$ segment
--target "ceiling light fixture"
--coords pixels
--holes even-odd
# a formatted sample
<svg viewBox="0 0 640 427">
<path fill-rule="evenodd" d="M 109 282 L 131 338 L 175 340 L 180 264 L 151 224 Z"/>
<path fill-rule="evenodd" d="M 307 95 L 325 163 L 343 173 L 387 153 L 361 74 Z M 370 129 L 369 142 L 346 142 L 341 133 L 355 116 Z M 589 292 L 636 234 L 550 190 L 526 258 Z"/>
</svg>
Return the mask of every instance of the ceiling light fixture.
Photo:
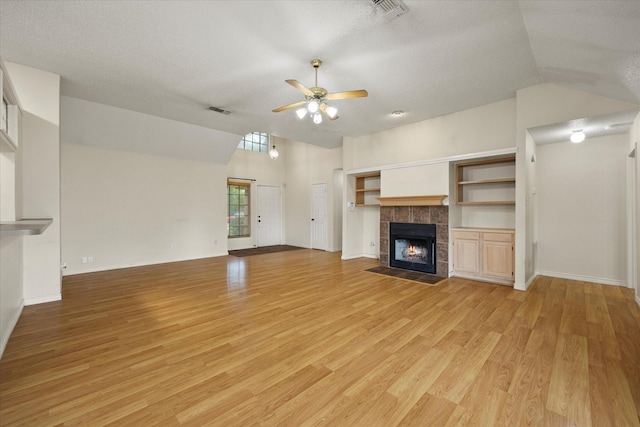
<svg viewBox="0 0 640 427">
<path fill-rule="evenodd" d="M 405 114 L 404 111 L 400 110 L 394 110 L 396 111 L 392 111 L 391 114 L 392 116 L 397 117 L 403 116 Z"/>
<path fill-rule="evenodd" d="M 331 119 L 335 119 L 337 116 L 337 108 L 336 108 L 332 106 L 328 106 L 328 105 L 324 103 L 320 106 L 325 108 L 321 108 L 330 118 Z"/>
<path fill-rule="evenodd" d="M 299 119 L 303 119 L 306 115 L 307 113 L 307 109 L 305 108 L 301 108 L 297 110 L 296 109 L 296 113 Z"/>
<path fill-rule="evenodd" d="M 273 145 L 269 151 L 269 154 L 270 158 L 274 160 L 278 158 L 279 157 L 279 153 L 277 150 L 275 145 Z"/>
<path fill-rule="evenodd" d="M 576 130 L 574 131 L 573 131 L 570 137 L 570 141 L 574 143 L 579 143 L 585 140 L 586 136 L 582 130 Z"/>
<path fill-rule="evenodd" d="M 317 100 L 313 99 L 307 104 L 307 108 L 310 113 L 312 113 L 312 114 L 317 112 L 319 108 L 319 104 Z"/>
<path fill-rule="evenodd" d="M 337 114 L 338 112 L 337 108 L 329 105 L 315 98 L 309 101 L 306 106 L 296 110 L 296 115 L 300 120 L 304 119 L 309 112 L 309 115 L 315 124 L 319 124 L 323 121 L 321 112 L 322 113 L 326 114 L 330 120 L 334 120 L 338 118 Z"/>
</svg>

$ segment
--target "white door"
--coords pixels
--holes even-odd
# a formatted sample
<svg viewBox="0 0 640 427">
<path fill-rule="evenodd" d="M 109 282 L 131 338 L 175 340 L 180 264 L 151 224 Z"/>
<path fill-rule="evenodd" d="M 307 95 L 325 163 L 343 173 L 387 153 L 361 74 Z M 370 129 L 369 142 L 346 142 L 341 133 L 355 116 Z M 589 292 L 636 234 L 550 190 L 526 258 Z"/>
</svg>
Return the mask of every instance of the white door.
<svg viewBox="0 0 640 427">
<path fill-rule="evenodd" d="M 326 183 L 312 185 L 311 221 L 311 248 L 325 250 L 327 249 L 327 187 Z"/>
<path fill-rule="evenodd" d="M 281 245 L 282 225 L 282 215 L 281 188 L 277 186 L 258 185 L 257 214 L 257 247 L 277 245 Z"/>
</svg>

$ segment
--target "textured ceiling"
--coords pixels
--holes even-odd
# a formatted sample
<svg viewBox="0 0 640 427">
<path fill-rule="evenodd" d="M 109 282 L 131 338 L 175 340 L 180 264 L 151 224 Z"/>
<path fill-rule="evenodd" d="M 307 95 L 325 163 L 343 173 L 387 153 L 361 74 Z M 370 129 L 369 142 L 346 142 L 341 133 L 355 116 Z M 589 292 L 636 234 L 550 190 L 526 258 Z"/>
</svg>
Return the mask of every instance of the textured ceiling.
<svg viewBox="0 0 640 427">
<path fill-rule="evenodd" d="M 632 110 L 624 111 L 609 114 L 584 118 L 579 118 L 566 122 L 556 123 L 527 129 L 537 145 L 557 143 L 569 141 L 572 132 L 580 130 L 589 138 L 598 137 L 609 135 L 622 134 L 628 132 L 640 110 L 636 109 Z"/>
<path fill-rule="evenodd" d="M 340 146 L 343 136 L 358 136 L 513 97 L 517 89 L 548 82 L 640 104 L 640 1 L 403 1 L 409 11 L 391 21 L 368 0 L 318 1 L 0 1 L 0 52 L 5 60 L 61 74 L 63 95 L 74 97 L 242 135 L 255 130 L 326 147 Z M 272 114 L 271 109 L 304 99 L 301 94 L 283 81 L 291 78 L 313 87 L 314 73 L 308 61 L 319 57 L 324 63 L 318 72 L 318 84 L 332 92 L 366 88 L 370 97 L 335 101 L 341 119 L 316 125 L 297 119 L 293 110 Z M 207 110 L 211 105 L 232 111 L 228 116 Z M 405 110 L 404 117 L 391 118 L 390 111 Z"/>
</svg>

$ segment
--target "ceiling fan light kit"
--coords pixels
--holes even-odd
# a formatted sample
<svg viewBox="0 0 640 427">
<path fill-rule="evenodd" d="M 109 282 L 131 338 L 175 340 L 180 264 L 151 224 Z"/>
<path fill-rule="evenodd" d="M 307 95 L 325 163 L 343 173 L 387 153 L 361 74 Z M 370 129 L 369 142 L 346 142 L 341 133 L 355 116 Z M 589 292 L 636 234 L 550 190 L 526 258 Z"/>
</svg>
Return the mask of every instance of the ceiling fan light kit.
<svg viewBox="0 0 640 427">
<path fill-rule="evenodd" d="M 570 141 L 574 143 L 580 143 L 584 141 L 586 137 L 585 133 L 581 130 L 574 130 L 571 135 L 570 137 Z"/>
<path fill-rule="evenodd" d="M 311 64 L 315 70 L 315 87 L 307 88 L 296 80 L 290 79 L 284 81 L 305 95 L 305 101 L 301 101 L 286 105 L 272 110 L 274 112 L 278 112 L 299 107 L 303 107 L 296 110 L 296 114 L 302 121 L 308 114 L 316 125 L 323 122 L 323 114 L 327 116 L 330 120 L 334 120 L 338 119 L 338 111 L 336 107 L 327 104 L 324 100 L 336 100 L 350 98 L 365 97 L 369 96 L 366 90 L 358 90 L 330 93 L 324 88 L 318 86 L 317 81 L 317 73 L 318 69 L 323 62 L 318 59 L 312 59 Z"/>
</svg>

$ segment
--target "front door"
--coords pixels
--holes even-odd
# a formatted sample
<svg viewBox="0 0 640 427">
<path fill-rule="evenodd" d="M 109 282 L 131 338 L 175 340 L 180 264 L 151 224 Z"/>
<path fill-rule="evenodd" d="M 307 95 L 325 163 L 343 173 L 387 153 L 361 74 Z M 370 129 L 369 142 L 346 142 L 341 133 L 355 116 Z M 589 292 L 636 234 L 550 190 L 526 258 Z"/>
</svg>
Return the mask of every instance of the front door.
<svg viewBox="0 0 640 427">
<path fill-rule="evenodd" d="M 327 183 L 312 184 L 311 222 L 311 247 L 315 249 L 327 250 Z"/>
<path fill-rule="evenodd" d="M 257 247 L 277 245 L 281 245 L 282 227 L 282 213 L 281 188 L 278 186 L 258 185 L 257 214 Z"/>
</svg>

